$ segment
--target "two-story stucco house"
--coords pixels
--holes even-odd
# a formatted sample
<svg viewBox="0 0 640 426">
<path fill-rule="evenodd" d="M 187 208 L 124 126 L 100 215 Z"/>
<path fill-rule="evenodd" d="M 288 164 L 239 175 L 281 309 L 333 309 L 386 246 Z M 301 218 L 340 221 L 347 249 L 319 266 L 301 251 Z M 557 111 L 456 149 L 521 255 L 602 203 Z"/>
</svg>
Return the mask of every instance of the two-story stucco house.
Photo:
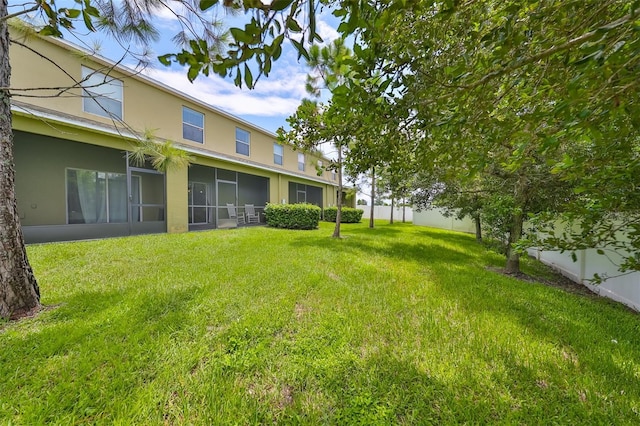
<svg viewBox="0 0 640 426">
<path fill-rule="evenodd" d="M 12 88 L 42 88 L 27 93 L 30 97 L 14 96 L 12 102 L 15 142 L 16 192 L 21 222 L 27 242 L 39 242 L 96 238 L 158 232 L 173 232 L 234 226 L 236 221 L 229 217 L 229 205 L 233 205 L 242 216 L 246 205 L 253 205 L 260 212 L 267 203 L 287 203 L 306 202 L 325 207 L 336 203 L 337 176 L 327 170 L 319 176 L 315 165 L 326 160 L 319 155 L 296 152 L 289 146 L 278 144 L 274 134 L 106 59 L 101 58 L 62 40 L 37 37 L 24 41 L 32 50 L 16 44 L 11 45 Z M 149 166 L 133 163 L 128 154 L 132 147 L 132 141 L 148 129 L 160 140 L 170 140 L 191 154 L 193 160 L 191 166 L 160 172 Z"/>
</svg>

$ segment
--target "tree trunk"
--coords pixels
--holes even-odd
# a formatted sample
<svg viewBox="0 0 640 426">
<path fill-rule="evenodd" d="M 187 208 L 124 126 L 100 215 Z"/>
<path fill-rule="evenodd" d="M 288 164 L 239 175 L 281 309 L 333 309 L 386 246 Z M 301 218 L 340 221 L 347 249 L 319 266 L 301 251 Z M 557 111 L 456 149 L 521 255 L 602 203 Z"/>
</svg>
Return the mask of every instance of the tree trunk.
<svg viewBox="0 0 640 426">
<path fill-rule="evenodd" d="M 404 196 L 402 199 L 403 206 L 402 209 L 402 223 L 405 223 L 406 221 L 406 217 L 405 213 L 406 207 L 406 200 Z"/>
<path fill-rule="evenodd" d="M 339 145 L 338 150 L 338 188 L 337 205 L 336 222 L 334 230 L 332 237 L 336 238 L 340 238 L 341 217 L 342 209 L 342 194 L 343 190 L 342 177 L 342 149 Z"/>
<path fill-rule="evenodd" d="M 523 225 L 523 214 L 519 212 L 513 214 L 511 228 L 510 230 L 506 255 L 507 258 L 505 272 L 508 274 L 520 274 L 520 255 L 515 251 L 514 246 L 520 239 L 522 237 Z"/>
<path fill-rule="evenodd" d="M 371 202 L 370 213 L 369 228 L 374 228 L 374 224 L 375 192 L 375 167 L 372 167 L 372 173 L 371 194 Z"/>
<path fill-rule="evenodd" d="M 13 157 L 13 138 L 9 90 L 0 90 L 0 248 L 0 318 L 18 318 L 38 311 L 41 306 L 38 286 L 27 258 L 22 231 L 20 226 L 15 195 L 15 175 Z M 10 87 L 9 37 L 7 24 L 4 20 L 0 25 L 0 87 Z M 0 19 L 7 17 L 7 0 L 0 0 Z"/>
<path fill-rule="evenodd" d="M 528 185 L 526 175 L 520 175 L 516 183 L 514 190 L 515 209 L 512 215 L 511 220 L 508 242 L 506 253 L 507 261 L 505 271 L 508 274 L 520 274 L 520 256 L 514 248 L 515 244 L 521 239 L 523 232 L 523 225 L 528 203 Z"/>
<path fill-rule="evenodd" d="M 476 240 L 479 242 L 483 241 L 482 240 L 481 220 L 480 216 L 478 215 L 477 214 L 474 218 L 475 224 L 475 230 Z"/>
<path fill-rule="evenodd" d="M 390 218 L 390 222 L 388 223 L 393 224 L 394 222 L 394 209 L 395 205 L 393 196 L 392 195 L 391 202 L 391 207 Z"/>
</svg>

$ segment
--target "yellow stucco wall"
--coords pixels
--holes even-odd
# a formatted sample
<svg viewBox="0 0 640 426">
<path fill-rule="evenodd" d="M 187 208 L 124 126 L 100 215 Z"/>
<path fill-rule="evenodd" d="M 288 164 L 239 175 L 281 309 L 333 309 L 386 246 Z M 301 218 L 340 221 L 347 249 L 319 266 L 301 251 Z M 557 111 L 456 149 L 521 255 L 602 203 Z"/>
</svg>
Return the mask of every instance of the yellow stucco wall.
<svg viewBox="0 0 640 426">
<path fill-rule="evenodd" d="M 167 170 L 166 175 L 167 209 L 167 232 L 172 233 L 188 232 L 188 212 L 187 208 L 188 202 L 188 193 L 186 189 L 188 186 L 188 170 L 185 166 L 181 168 L 175 168 Z"/>
<path fill-rule="evenodd" d="M 269 201 L 273 203 L 289 202 L 289 182 L 296 182 L 323 188 L 323 206 L 335 205 L 335 181 L 329 171 L 318 177 L 315 166 L 320 156 L 305 153 L 305 172 L 298 171 L 298 153 L 289 146 L 284 146 L 283 165 L 274 164 L 274 135 L 163 86 L 150 80 L 134 76 L 123 69 L 109 69 L 108 63 L 89 55 L 72 53 L 71 48 L 60 41 L 35 37 L 25 42 L 50 60 L 45 59 L 16 44 L 11 44 L 12 88 L 71 86 L 81 79 L 83 66 L 106 73 L 123 81 L 123 123 L 83 111 L 82 92 L 78 89 L 69 90 L 68 96 L 50 97 L 52 90 L 32 91 L 30 95 L 46 95 L 42 97 L 21 98 L 20 91 L 15 91 L 14 105 L 37 108 L 36 115 L 14 107 L 13 127 L 23 133 L 17 138 L 29 138 L 38 152 L 20 152 L 16 183 L 19 209 L 24 226 L 66 224 L 65 185 L 65 169 L 74 167 L 124 173 L 126 168 L 122 152 L 131 149 L 130 131 L 141 132 L 151 128 L 157 138 L 175 141 L 181 147 L 193 150 L 194 164 L 230 170 L 269 178 Z M 188 168 L 167 171 L 166 176 L 167 232 L 188 231 Z M 182 109 L 184 105 L 205 115 L 203 144 L 187 140 L 182 137 Z M 236 127 L 250 132 L 250 156 L 236 154 Z M 57 140 L 68 140 L 82 143 L 79 150 L 70 145 L 58 149 L 51 143 Z M 92 165 L 100 146 L 114 150 L 100 157 L 100 164 Z M 18 152 L 26 146 L 19 141 L 16 145 Z"/>
<path fill-rule="evenodd" d="M 57 40 L 34 37 L 25 42 L 48 58 L 51 62 L 18 45 L 12 44 L 10 52 L 12 71 L 11 88 L 43 87 L 69 87 L 82 79 L 82 66 L 102 72 L 123 82 L 123 121 L 127 124 L 115 123 L 111 119 L 83 111 L 83 102 L 80 88 L 68 91 L 69 96 L 21 98 L 19 90 L 15 92 L 14 100 L 112 127 L 117 126 L 123 130 L 133 129 L 139 132 L 152 129 L 156 137 L 171 140 L 183 145 L 258 163 L 280 170 L 291 172 L 318 179 L 315 168 L 319 156 L 305 153 L 306 170 L 302 172 L 298 170 L 297 153 L 290 146 L 284 145 L 283 166 L 274 164 L 273 158 L 275 138 L 273 134 L 212 108 L 149 79 L 133 75 L 122 69 L 111 69 L 108 63 L 99 61 L 95 56 L 72 53 L 69 46 Z M 184 139 L 182 132 L 182 109 L 183 105 L 205 115 L 203 144 Z M 237 127 L 250 132 L 250 156 L 236 154 L 236 142 L 235 135 Z M 50 95 L 56 91 L 50 90 L 30 91 L 30 95 Z M 330 173 L 325 172 L 321 179 L 328 183 L 333 183 Z"/>
</svg>

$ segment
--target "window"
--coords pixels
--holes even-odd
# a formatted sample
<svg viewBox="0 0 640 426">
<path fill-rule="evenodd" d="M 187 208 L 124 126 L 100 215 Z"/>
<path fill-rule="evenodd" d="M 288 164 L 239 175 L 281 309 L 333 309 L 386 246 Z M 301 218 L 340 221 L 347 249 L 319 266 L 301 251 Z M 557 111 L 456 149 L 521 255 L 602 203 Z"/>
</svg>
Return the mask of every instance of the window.
<svg viewBox="0 0 640 426">
<path fill-rule="evenodd" d="M 246 131 L 236 127 L 236 153 L 248 156 L 250 155 L 250 133 Z"/>
<path fill-rule="evenodd" d="M 89 113 L 99 115 L 104 117 L 122 119 L 123 115 L 123 82 L 88 68 L 82 67 L 83 105 L 83 110 Z"/>
<path fill-rule="evenodd" d="M 67 185 L 67 216 L 69 224 L 96 223 L 120 223 L 127 222 L 127 180 L 125 174 L 112 173 L 88 170 L 72 169 L 66 169 Z"/>
<path fill-rule="evenodd" d="M 319 176 L 323 176 L 324 172 L 323 166 L 323 162 L 320 160 L 318 160 L 317 163 L 317 175 Z"/>
<path fill-rule="evenodd" d="M 182 111 L 183 133 L 183 138 L 189 140 L 200 143 L 204 143 L 204 114 L 183 106 Z"/>
<path fill-rule="evenodd" d="M 300 153 L 298 153 L 298 170 L 303 171 L 305 171 L 305 161 L 304 154 Z"/>
<path fill-rule="evenodd" d="M 336 172 L 334 171 L 331 172 L 332 180 L 334 180 L 335 182 L 336 178 Z"/>
<path fill-rule="evenodd" d="M 280 165 L 284 164 L 283 163 L 283 146 L 278 144 L 274 144 L 274 163 Z"/>
</svg>

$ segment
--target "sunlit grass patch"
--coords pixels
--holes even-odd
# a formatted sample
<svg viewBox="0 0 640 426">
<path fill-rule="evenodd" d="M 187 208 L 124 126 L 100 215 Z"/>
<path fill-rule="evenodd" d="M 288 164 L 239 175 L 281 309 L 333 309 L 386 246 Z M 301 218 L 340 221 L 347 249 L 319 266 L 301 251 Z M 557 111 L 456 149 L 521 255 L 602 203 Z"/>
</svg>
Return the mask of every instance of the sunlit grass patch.
<svg viewBox="0 0 640 426">
<path fill-rule="evenodd" d="M 0 423 L 32 424 L 53 423 L 219 424 L 290 423 L 376 424 L 473 423 L 637 423 L 640 397 L 640 327 L 637 315 L 609 301 L 573 294 L 533 282 L 519 281 L 486 268 L 500 264 L 501 258 L 476 244 L 472 236 L 399 224 L 368 229 L 366 224 L 343 225 L 344 239 L 330 239 L 332 225 L 323 223 L 318 231 L 294 231 L 254 228 L 32 246 L 28 250 L 46 305 L 57 306 L 18 323 L 0 324 L 0 375 Z M 529 272 L 538 273 L 536 265 L 524 264 Z"/>
</svg>

